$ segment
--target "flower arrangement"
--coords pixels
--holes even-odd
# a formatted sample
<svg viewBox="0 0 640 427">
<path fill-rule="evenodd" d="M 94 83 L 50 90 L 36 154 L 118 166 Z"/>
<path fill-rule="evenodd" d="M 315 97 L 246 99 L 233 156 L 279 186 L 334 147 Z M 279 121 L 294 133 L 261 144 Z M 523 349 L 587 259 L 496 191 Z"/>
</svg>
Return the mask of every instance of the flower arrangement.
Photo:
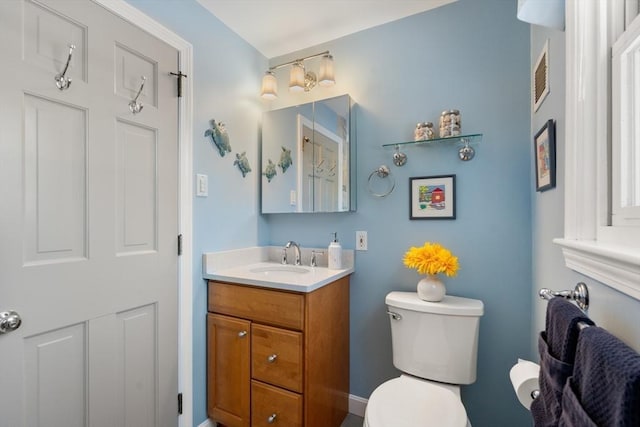
<svg viewBox="0 0 640 427">
<path fill-rule="evenodd" d="M 403 262 L 406 267 L 416 269 L 419 274 L 424 274 L 435 275 L 439 273 L 443 273 L 449 277 L 455 276 L 459 268 L 458 258 L 451 253 L 448 249 L 437 243 L 426 242 L 422 247 L 411 247 L 405 254 Z"/>
</svg>

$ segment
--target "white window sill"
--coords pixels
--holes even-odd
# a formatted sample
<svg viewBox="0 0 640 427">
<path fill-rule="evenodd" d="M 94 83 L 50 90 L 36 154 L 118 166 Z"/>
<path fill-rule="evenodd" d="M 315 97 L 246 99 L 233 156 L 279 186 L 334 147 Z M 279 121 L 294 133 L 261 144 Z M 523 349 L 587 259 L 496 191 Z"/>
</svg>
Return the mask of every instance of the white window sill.
<svg viewBox="0 0 640 427">
<path fill-rule="evenodd" d="M 561 246 L 567 267 L 579 273 L 594 279 L 640 301 L 640 250 L 623 246 L 593 241 L 572 240 L 561 238 L 557 238 L 552 241 Z"/>
</svg>

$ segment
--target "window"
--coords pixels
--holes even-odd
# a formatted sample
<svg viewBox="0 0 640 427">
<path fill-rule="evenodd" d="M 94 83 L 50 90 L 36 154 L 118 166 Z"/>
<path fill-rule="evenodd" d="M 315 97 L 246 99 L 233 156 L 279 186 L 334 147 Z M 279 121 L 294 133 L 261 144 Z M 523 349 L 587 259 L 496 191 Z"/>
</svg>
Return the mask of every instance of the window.
<svg viewBox="0 0 640 427">
<path fill-rule="evenodd" d="M 624 38 L 631 38 L 631 29 L 639 23 L 630 24 L 630 32 L 624 34 L 625 20 L 637 14 L 637 1 L 614 0 L 600 1 L 566 0 L 566 43 L 567 67 L 566 100 L 565 237 L 553 241 L 561 246 L 568 267 L 640 300 L 640 227 L 634 217 L 640 203 L 638 179 L 640 167 L 640 146 L 619 138 L 620 144 L 609 150 L 613 138 L 621 137 L 621 129 L 628 133 L 640 135 L 637 116 L 640 102 L 640 85 L 630 76 L 623 84 L 616 75 L 612 77 L 612 48 L 616 42 L 617 52 L 634 52 L 619 64 L 624 73 L 640 69 L 640 53 L 633 49 L 622 48 Z M 632 98 L 614 95 L 613 89 L 621 93 L 633 86 Z M 626 122 L 618 117 L 621 112 L 635 118 Z"/>
<path fill-rule="evenodd" d="M 635 19 L 613 45 L 612 54 L 612 210 L 611 225 L 616 226 L 623 226 L 640 227 L 640 19 Z"/>
</svg>

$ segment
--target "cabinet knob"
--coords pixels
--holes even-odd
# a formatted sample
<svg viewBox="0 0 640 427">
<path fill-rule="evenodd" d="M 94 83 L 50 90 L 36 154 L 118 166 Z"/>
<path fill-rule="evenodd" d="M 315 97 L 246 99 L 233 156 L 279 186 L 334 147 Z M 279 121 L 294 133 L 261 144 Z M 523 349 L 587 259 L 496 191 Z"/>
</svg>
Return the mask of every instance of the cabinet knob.
<svg viewBox="0 0 640 427">
<path fill-rule="evenodd" d="M 275 362 L 277 358 L 277 354 L 273 354 L 269 356 L 268 356 L 267 360 L 270 364 L 271 363 Z"/>
<path fill-rule="evenodd" d="M 238 337 L 242 338 L 246 336 L 247 335 L 247 331 L 245 330 L 238 332 Z"/>
<path fill-rule="evenodd" d="M 267 418 L 267 422 L 271 424 L 274 423 L 277 417 L 276 413 L 273 413 L 272 415 Z"/>
</svg>

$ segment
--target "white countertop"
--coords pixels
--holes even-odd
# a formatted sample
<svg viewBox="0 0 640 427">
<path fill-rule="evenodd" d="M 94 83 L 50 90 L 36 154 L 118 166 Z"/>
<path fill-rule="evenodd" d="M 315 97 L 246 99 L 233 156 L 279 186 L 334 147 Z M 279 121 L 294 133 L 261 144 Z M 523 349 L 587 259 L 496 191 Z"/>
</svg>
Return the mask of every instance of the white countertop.
<svg viewBox="0 0 640 427">
<path fill-rule="evenodd" d="M 343 250 L 343 269 L 335 270 L 322 266 L 323 258 L 318 257 L 319 267 L 310 267 L 306 261 L 305 251 L 310 254 L 311 249 L 303 249 L 303 266 L 295 267 L 289 264 L 285 266 L 273 259 L 273 254 L 280 254 L 281 248 L 267 247 L 260 247 L 203 254 L 203 278 L 213 280 L 237 283 L 246 285 L 308 293 L 320 288 L 336 280 L 354 273 L 352 250 Z M 281 271 L 283 270 L 297 270 L 295 271 Z"/>
</svg>

